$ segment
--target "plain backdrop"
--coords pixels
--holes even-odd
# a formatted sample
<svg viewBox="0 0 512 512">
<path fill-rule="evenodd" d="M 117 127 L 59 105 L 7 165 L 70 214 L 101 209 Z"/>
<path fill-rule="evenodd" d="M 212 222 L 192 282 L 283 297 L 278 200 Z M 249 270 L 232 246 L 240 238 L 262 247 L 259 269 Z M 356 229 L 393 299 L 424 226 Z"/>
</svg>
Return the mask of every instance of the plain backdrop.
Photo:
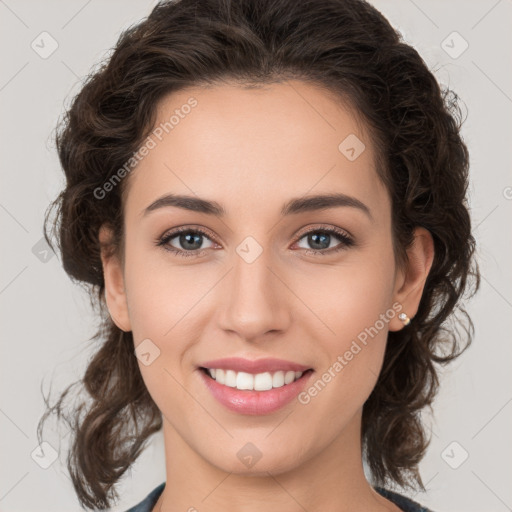
<svg viewBox="0 0 512 512">
<path fill-rule="evenodd" d="M 63 455 L 47 468 L 40 467 L 36 426 L 44 408 L 40 387 L 52 384 L 54 393 L 81 376 L 90 353 L 89 342 L 96 324 L 85 293 L 68 279 L 57 256 L 47 252 L 41 242 L 43 214 L 64 184 L 53 141 L 55 126 L 66 105 L 79 90 L 82 80 L 116 42 L 121 31 L 149 14 L 155 1 L 115 0 L 30 1 L 0 0 L 1 74 L 0 78 L 1 136 L 0 224 L 2 236 L 0 274 L 0 324 L 2 357 L 0 363 L 0 512 L 68 512 L 80 509 L 64 465 Z M 371 1 L 400 30 L 407 42 L 417 49 L 441 83 L 456 90 L 469 112 L 462 132 L 471 154 L 470 204 L 483 280 L 480 291 L 468 307 L 476 326 L 473 346 L 442 374 L 441 389 L 434 405 L 431 446 L 420 467 L 428 493 L 405 493 L 437 512 L 500 512 L 512 509 L 511 471 L 512 363 L 512 265 L 511 221 L 512 217 L 511 131 L 512 119 L 512 2 L 508 0 L 375 0 Z M 163 440 L 159 433 L 119 486 L 122 498 L 115 510 L 123 511 L 139 501 L 165 479 Z M 44 440 L 58 448 L 58 434 Z M 60 449 L 65 449 L 67 438 L 63 429 Z"/>
</svg>

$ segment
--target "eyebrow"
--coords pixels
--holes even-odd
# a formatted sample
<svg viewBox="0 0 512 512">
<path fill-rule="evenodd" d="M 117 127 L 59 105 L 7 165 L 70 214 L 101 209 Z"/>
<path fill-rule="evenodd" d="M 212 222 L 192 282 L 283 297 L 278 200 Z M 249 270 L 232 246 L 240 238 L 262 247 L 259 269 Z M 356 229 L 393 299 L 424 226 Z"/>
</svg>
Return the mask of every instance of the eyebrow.
<svg viewBox="0 0 512 512">
<path fill-rule="evenodd" d="M 366 205 L 356 198 L 340 193 L 332 193 L 294 198 L 285 203 L 281 210 L 281 216 L 285 216 L 307 212 L 323 210 L 338 207 L 350 207 L 358 209 L 364 213 L 371 219 L 373 219 L 370 209 Z M 225 217 L 226 211 L 218 202 L 202 199 L 194 196 L 170 194 L 167 194 L 153 201 L 148 207 L 143 210 L 142 215 L 145 216 L 151 212 L 164 207 L 175 207 L 219 217 Z"/>
</svg>

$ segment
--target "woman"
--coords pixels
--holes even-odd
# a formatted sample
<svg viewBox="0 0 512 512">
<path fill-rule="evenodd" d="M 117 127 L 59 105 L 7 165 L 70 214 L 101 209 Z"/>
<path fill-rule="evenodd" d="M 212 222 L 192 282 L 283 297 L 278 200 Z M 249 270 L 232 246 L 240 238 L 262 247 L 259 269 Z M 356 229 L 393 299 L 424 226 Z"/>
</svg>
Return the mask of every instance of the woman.
<svg viewBox="0 0 512 512">
<path fill-rule="evenodd" d="M 419 511 L 427 509 L 389 487 L 424 488 L 417 468 L 430 442 L 419 413 L 433 402 L 438 386 L 436 363 L 450 362 L 469 345 L 472 323 L 466 316 L 468 337 L 462 340 L 445 326 L 464 292 L 479 282 L 466 197 L 469 153 L 460 136 L 456 96 L 442 90 L 416 51 L 405 43 L 379 12 L 361 0 L 292 1 L 288 0 L 185 0 L 159 3 L 147 19 L 123 33 L 107 63 L 89 78 L 69 109 L 57 137 L 59 155 L 68 183 L 56 202 L 55 232 L 65 269 L 74 280 L 88 284 L 104 315 L 97 337 L 100 345 L 82 380 L 90 398 L 65 415 L 61 400 L 45 413 L 58 412 L 74 427 L 68 467 L 82 507 L 106 509 L 117 496 L 115 485 L 140 454 L 152 434 L 163 429 L 167 479 L 131 511 L 209 510 L 261 510 L 262 505 L 281 510 Z"/>
</svg>

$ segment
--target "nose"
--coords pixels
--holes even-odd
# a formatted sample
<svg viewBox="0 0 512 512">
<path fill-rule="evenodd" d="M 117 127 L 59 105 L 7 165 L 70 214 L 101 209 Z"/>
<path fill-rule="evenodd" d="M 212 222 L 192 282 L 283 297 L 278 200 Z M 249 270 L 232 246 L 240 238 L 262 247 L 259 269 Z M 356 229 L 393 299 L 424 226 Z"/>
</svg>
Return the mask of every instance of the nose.
<svg viewBox="0 0 512 512">
<path fill-rule="evenodd" d="M 227 276 L 220 292 L 227 299 L 220 301 L 222 305 L 219 314 L 219 325 L 223 330 L 237 334 L 243 340 L 253 342 L 263 339 L 267 340 L 270 333 L 276 334 L 284 331 L 288 328 L 291 316 L 287 306 L 292 295 L 285 283 L 285 276 L 281 275 L 276 265 L 271 265 L 270 257 L 268 252 L 264 251 L 255 261 L 249 263 L 237 254 L 234 257 L 234 266 Z"/>
</svg>

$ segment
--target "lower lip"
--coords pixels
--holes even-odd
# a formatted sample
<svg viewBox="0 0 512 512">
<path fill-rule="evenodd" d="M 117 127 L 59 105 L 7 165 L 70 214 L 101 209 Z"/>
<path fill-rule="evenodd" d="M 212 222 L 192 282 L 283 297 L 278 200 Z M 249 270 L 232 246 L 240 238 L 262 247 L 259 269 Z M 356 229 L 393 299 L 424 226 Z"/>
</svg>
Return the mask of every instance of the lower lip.
<svg viewBox="0 0 512 512">
<path fill-rule="evenodd" d="M 298 379 L 292 383 L 283 386 L 279 388 L 274 388 L 265 391 L 241 390 L 220 384 L 200 369 L 199 371 L 207 387 L 215 398 L 223 405 L 229 409 L 240 414 L 261 415 L 273 413 L 292 401 L 304 388 L 312 373 L 309 369 Z"/>
</svg>

